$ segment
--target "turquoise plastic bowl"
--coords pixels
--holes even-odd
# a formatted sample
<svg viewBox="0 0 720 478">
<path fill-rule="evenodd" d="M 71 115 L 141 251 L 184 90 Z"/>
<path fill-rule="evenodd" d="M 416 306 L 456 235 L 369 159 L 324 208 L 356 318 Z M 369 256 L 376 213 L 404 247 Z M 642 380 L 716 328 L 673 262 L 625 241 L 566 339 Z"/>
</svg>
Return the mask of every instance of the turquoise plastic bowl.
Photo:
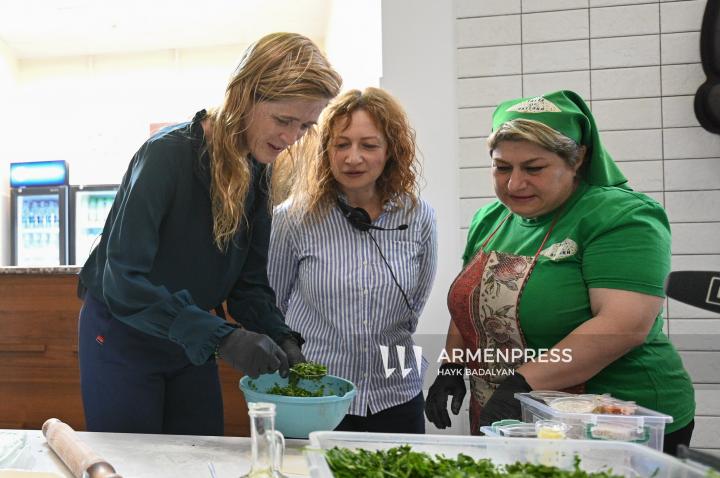
<svg viewBox="0 0 720 478">
<path fill-rule="evenodd" d="M 256 379 L 246 376 L 241 379 L 239 385 L 245 396 L 246 402 L 267 402 L 276 404 L 276 413 L 275 426 L 285 437 L 306 439 L 311 431 L 332 431 L 342 421 L 348 410 L 351 402 L 356 393 L 355 387 L 352 382 L 336 376 L 328 375 L 319 380 L 300 380 L 298 385 L 312 392 L 323 386 L 326 393 L 333 394 L 320 397 L 291 397 L 264 393 L 275 385 L 288 386 L 288 380 L 275 373 L 262 375 Z"/>
</svg>

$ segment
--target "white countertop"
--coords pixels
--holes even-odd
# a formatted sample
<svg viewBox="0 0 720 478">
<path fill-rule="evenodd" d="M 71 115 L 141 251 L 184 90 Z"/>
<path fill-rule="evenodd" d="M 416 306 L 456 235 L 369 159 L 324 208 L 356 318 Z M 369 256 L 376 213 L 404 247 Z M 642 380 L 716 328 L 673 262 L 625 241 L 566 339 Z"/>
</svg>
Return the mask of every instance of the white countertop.
<svg viewBox="0 0 720 478">
<path fill-rule="evenodd" d="M 246 437 L 222 437 L 200 436 L 133 434 L 77 432 L 79 438 L 114 467 L 123 478 L 177 478 L 181 477 L 210 478 L 208 462 L 214 463 L 218 478 L 236 478 L 249 471 L 251 456 L 250 439 Z M 70 472 L 56 455 L 48 446 L 40 430 L 11 430 L 16 433 L 26 433 L 31 452 L 34 458 L 33 471 L 54 472 L 66 478 L 73 478 Z M 302 450 L 309 442 L 305 440 L 287 440 L 282 472 L 291 477 L 309 476 Z"/>
</svg>

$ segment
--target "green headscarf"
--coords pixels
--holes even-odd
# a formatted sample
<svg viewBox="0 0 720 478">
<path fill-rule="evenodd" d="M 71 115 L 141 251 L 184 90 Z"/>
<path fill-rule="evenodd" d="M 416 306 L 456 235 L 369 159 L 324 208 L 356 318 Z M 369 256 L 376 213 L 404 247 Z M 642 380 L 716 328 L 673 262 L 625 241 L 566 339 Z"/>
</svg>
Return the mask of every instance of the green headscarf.
<svg viewBox="0 0 720 478">
<path fill-rule="evenodd" d="M 601 186 L 616 186 L 627 188 L 627 180 L 604 147 L 600 139 L 593 115 L 585 102 L 577 93 L 567 90 L 562 90 L 537 97 L 513 99 L 500 104 L 493 113 L 493 131 L 495 131 L 505 122 L 516 119 L 534 120 L 542 123 L 562 134 L 587 147 L 588 151 L 585 160 L 587 164 L 584 168 L 584 178 L 590 184 Z"/>
</svg>

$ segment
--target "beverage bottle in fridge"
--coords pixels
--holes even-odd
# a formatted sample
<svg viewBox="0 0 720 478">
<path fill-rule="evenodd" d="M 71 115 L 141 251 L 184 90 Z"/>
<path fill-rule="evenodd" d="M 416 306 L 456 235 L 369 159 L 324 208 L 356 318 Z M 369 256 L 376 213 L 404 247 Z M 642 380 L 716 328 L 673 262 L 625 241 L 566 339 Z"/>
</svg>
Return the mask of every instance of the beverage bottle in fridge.
<svg viewBox="0 0 720 478">
<path fill-rule="evenodd" d="M 95 197 L 90 197 L 89 200 L 88 215 L 88 219 L 91 224 L 94 224 L 98 219 L 98 199 Z"/>
<path fill-rule="evenodd" d="M 24 230 L 29 227 L 29 212 L 26 206 L 21 203 L 21 226 L 23 230 Z"/>
<path fill-rule="evenodd" d="M 46 227 L 55 227 L 55 222 L 53 217 L 58 209 L 58 201 L 52 200 L 53 201 L 48 201 L 48 205 L 45 211 L 45 219 Z"/>
<path fill-rule="evenodd" d="M 28 227 L 31 228 L 35 228 L 36 226 L 35 205 L 35 201 L 27 201 L 27 200 L 23 202 L 26 206 L 28 210 Z"/>
<path fill-rule="evenodd" d="M 43 248 L 46 252 L 46 254 L 48 253 L 51 247 L 51 235 L 49 232 L 45 232 L 43 236 Z"/>
<path fill-rule="evenodd" d="M 35 251 L 35 255 L 38 249 L 41 248 L 42 244 L 42 234 L 38 232 L 34 232 L 36 233 L 33 233 L 33 251 Z"/>
<path fill-rule="evenodd" d="M 43 200 L 43 201 L 38 202 L 38 206 L 36 210 L 36 223 L 38 228 L 42 228 L 46 227 L 45 220 L 45 212 L 47 209 L 47 202 Z"/>
</svg>

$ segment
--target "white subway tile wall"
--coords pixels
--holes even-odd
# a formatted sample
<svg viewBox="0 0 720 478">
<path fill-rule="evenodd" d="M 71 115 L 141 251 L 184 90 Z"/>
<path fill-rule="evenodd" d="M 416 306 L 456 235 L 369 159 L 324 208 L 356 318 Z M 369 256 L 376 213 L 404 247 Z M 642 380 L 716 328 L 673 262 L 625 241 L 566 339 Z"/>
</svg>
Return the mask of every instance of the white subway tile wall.
<svg viewBox="0 0 720 478">
<path fill-rule="evenodd" d="M 700 32 L 685 32 L 683 33 L 672 33 L 660 35 L 661 47 L 661 59 L 663 65 L 690 63 L 700 63 L 700 50 L 698 46 L 700 43 Z M 651 38 L 657 38 L 656 36 Z"/>
<path fill-rule="evenodd" d="M 688 0 L 686 1 L 668 2 L 660 4 L 660 30 L 662 33 L 685 32 L 700 32 L 706 0 Z"/>
<path fill-rule="evenodd" d="M 686 96 L 672 96 L 662 98 L 662 119 L 664 127 L 668 128 L 675 127 L 695 127 L 700 126 L 694 112 L 694 95 L 688 95 Z"/>
<path fill-rule="evenodd" d="M 662 148 L 662 130 L 658 129 L 647 130 L 605 131 L 602 134 L 602 139 L 606 149 L 612 153 L 613 157 L 616 161 L 649 160 L 656 160 L 663 157 Z"/>
<path fill-rule="evenodd" d="M 706 79 L 705 75 L 700 64 L 694 63 L 684 64 L 664 65 L 661 67 L 663 95 L 667 96 L 684 95 L 694 95 L 699 85 Z"/>
<path fill-rule="evenodd" d="M 602 125 L 601 131 L 622 130 L 661 128 L 661 99 L 657 97 L 651 98 L 644 98 L 613 100 L 599 100 L 591 102 L 591 107 L 598 125 Z"/>
<path fill-rule="evenodd" d="M 654 66 L 660 64 L 660 38 L 656 35 L 645 35 L 641 36 L 634 36 L 602 38 L 594 38 L 589 42 L 592 53 L 591 64 L 592 69 L 644 66 Z"/>
<path fill-rule="evenodd" d="M 696 388 L 696 398 L 698 406 L 697 411 L 697 415 L 720 415 L 720 388 L 707 385 L 701 385 Z"/>
<path fill-rule="evenodd" d="M 591 77 L 592 99 L 634 98 L 643 97 L 655 97 L 660 96 L 660 90 L 661 86 L 660 77 L 660 68 L 656 66 L 645 67 L 610 69 L 597 69 L 591 70 Z"/>
<path fill-rule="evenodd" d="M 562 89 L 570 89 L 575 91 L 585 99 L 590 99 L 590 72 L 587 70 L 581 71 L 552 73 L 532 74 L 526 74 L 522 76 L 523 92 L 522 94 L 526 96 L 536 96 L 551 91 Z"/>
<path fill-rule="evenodd" d="M 492 46 L 515 44 L 520 43 L 520 15 L 513 15 L 509 16 L 498 16 L 475 18 L 459 19 L 457 25 L 457 29 L 458 47 L 469 47 Z"/>
<path fill-rule="evenodd" d="M 720 171 L 717 158 L 708 158 L 704 159 L 691 159 L 669 160 L 664 160 L 665 176 L 665 191 L 702 190 L 717 190 L 720 183 Z M 720 270 L 720 262 L 717 269 Z"/>
<path fill-rule="evenodd" d="M 476 0 L 455 0 L 455 10 L 457 18 L 481 16 L 490 16 L 497 15 L 518 14 L 521 12 L 521 4 L 520 0 L 483 0 L 481 3 Z"/>
<path fill-rule="evenodd" d="M 657 3 L 657 0 L 590 0 L 590 7 L 595 7 L 618 6 L 638 4 L 648 4 Z M 676 1 L 672 0 L 670 1 Z"/>
<path fill-rule="evenodd" d="M 664 159 L 692 158 L 720 158 L 720 135 L 710 133 L 700 127 L 692 128 L 669 128 L 665 129 L 663 137 Z"/>
<path fill-rule="evenodd" d="M 544 0 L 540 1 L 534 0 L 522 0 L 522 13 L 543 12 L 587 8 L 588 6 L 587 0 Z"/>
<path fill-rule="evenodd" d="M 541 73 L 580 70 L 587 70 L 589 67 L 589 54 L 590 52 L 588 40 L 558 41 L 556 42 L 527 44 L 522 47 L 522 71 L 525 73 Z"/>
<path fill-rule="evenodd" d="M 522 61 L 520 45 L 511 45 L 509 46 L 481 47 L 477 48 L 467 48 L 458 50 L 457 61 L 457 67 L 458 77 L 469 77 L 496 76 L 518 74 L 522 73 L 521 64 Z"/>
<path fill-rule="evenodd" d="M 458 123 L 459 134 L 461 138 L 471 137 L 488 136 L 491 131 L 491 120 L 494 107 L 482 107 L 480 108 L 467 108 L 459 110 Z"/>
<path fill-rule="evenodd" d="M 672 247 L 671 249 L 673 254 L 720 254 L 720 241 L 718 241 L 718 224 L 713 222 L 700 222 L 696 223 L 672 223 Z M 712 270 L 703 267 L 701 270 Z"/>
<path fill-rule="evenodd" d="M 474 167 L 478 167 L 487 166 L 489 163 L 489 157 L 486 146 L 485 138 L 482 137 L 478 138 L 461 138 L 459 142 L 459 168 Z"/>
<path fill-rule="evenodd" d="M 494 199 L 485 143 L 490 127 L 490 115 L 498 102 L 517 96 L 533 96 L 560 89 L 573 89 L 590 102 L 607 148 L 618 162 L 635 189 L 645 192 L 666 206 L 673 233 L 672 270 L 720 270 L 720 137 L 700 128 L 693 109 L 694 93 L 705 78 L 700 64 L 699 35 L 706 0 L 552 0 L 493 1 L 455 0 L 457 21 L 458 114 L 459 126 L 461 238 L 464 244 L 470 220 L 477 209 Z M 671 300 L 666 301 L 667 332 L 680 351 L 696 385 L 697 413 L 693 446 L 720 455 L 720 316 Z"/>
<path fill-rule="evenodd" d="M 545 42 L 554 41 L 582 39 L 588 38 L 588 10 L 585 9 L 554 12 L 538 13 L 521 15 L 522 19 L 522 27 L 523 43 Z"/>
<path fill-rule="evenodd" d="M 663 174 L 662 161 L 629 161 L 622 164 L 622 171 L 626 176 L 631 187 L 635 190 L 647 193 L 654 192 L 663 192 Z M 662 197 L 658 202 L 663 203 Z"/>
<path fill-rule="evenodd" d="M 458 99 L 460 107 L 467 107 L 488 106 L 493 107 L 503 100 L 521 94 L 522 88 L 522 75 L 507 76 L 487 77 L 458 79 Z"/>
<path fill-rule="evenodd" d="M 665 199 L 665 207 L 670 221 L 674 223 L 679 222 L 720 222 L 720 190 L 711 190 L 707 191 L 682 191 L 666 192 Z"/>
<path fill-rule="evenodd" d="M 487 197 L 494 197 L 494 191 L 489 167 L 482 167 L 478 168 L 468 168 L 460 170 L 460 175 L 459 188 L 460 198 Z"/>
<path fill-rule="evenodd" d="M 705 316 L 701 315 L 697 318 L 691 319 L 682 319 L 672 318 L 672 326 L 671 339 L 678 350 L 689 351 L 712 351 L 717 349 L 717 336 L 720 335 L 720 319 L 709 318 Z M 679 307 L 674 313 L 679 314 L 687 313 L 689 312 Z"/>
<path fill-rule="evenodd" d="M 659 7 L 657 3 L 654 4 L 648 4 L 629 6 L 619 6 L 599 8 L 592 8 L 590 11 L 590 36 L 594 38 L 654 34 L 659 33 Z"/>
</svg>

